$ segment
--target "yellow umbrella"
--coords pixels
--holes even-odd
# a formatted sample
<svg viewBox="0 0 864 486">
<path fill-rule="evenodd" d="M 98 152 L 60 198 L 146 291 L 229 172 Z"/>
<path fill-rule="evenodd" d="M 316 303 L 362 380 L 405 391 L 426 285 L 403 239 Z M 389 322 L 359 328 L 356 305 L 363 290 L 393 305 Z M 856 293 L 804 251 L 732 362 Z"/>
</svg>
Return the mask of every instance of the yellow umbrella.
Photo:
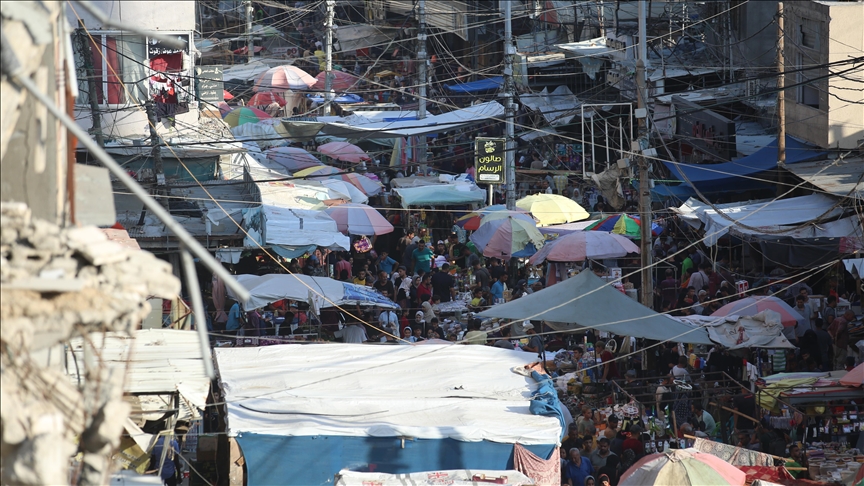
<svg viewBox="0 0 864 486">
<path fill-rule="evenodd" d="M 589 218 L 589 213 L 573 200 L 563 196 L 552 194 L 537 194 L 524 197 L 516 201 L 516 206 L 531 213 L 539 222 L 539 226 L 545 226 L 579 221 Z"/>
</svg>

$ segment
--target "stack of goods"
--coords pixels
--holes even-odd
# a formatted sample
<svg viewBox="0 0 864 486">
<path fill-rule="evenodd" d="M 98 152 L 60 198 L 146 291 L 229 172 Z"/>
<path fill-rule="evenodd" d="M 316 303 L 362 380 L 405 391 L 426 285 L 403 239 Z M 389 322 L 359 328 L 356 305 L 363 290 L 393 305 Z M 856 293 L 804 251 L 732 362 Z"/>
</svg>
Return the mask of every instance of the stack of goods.
<svg viewBox="0 0 864 486">
<path fill-rule="evenodd" d="M 813 443 L 814 449 L 807 450 L 810 477 L 816 481 L 825 482 L 838 481 L 849 485 L 864 463 L 864 457 L 858 449 L 847 449 L 840 443 Z"/>
</svg>

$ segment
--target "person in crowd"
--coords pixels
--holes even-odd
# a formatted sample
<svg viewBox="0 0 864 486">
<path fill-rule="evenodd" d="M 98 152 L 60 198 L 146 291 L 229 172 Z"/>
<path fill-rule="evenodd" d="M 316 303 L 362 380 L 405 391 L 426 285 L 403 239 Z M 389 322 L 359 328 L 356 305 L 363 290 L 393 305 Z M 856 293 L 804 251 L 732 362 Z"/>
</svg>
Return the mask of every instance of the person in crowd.
<svg viewBox="0 0 864 486">
<path fill-rule="evenodd" d="M 601 381 L 609 381 L 619 379 L 620 377 L 618 370 L 618 364 L 612 351 L 615 341 L 610 340 L 603 349 L 600 356 L 603 366 Z"/>
<path fill-rule="evenodd" d="M 399 342 L 399 344 L 411 344 L 416 342 L 416 338 L 413 334 L 413 329 L 409 326 L 403 329 L 402 339 Z"/>
<path fill-rule="evenodd" d="M 606 423 L 605 429 L 601 435 L 611 441 L 616 436 L 619 431 L 619 420 L 617 416 L 613 414 L 608 417 Z"/>
<path fill-rule="evenodd" d="M 178 473 L 181 469 L 180 454 L 180 448 L 177 440 L 172 437 L 168 443 L 168 450 L 164 454 L 164 462 L 162 462 L 163 454 L 163 449 L 165 448 L 166 436 L 159 437 L 152 449 L 150 458 L 151 470 L 155 473 L 160 470 L 160 478 L 165 486 L 178 486 Z M 161 472 L 159 467 L 161 463 Z"/>
<path fill-rule="evenodd" d="M 587 405 L 583 405 L 580 416 L 576 422 L 578 430 L 578 435 L 583 436 L 588 435 L 593 436 L 596 432 L 596 425 L 594 421 L 592 409 Z"/>
<path fill-rule="evenodd" d="M 379 308 L 380 313 L 378 317 L 379 327 L 388 333 L 394 336 L 399 336 L 399 322 L 398 317 L 395 311 L 390 309 L 383 309 Z"/>
<path fill-rule="evenodd" d="M 565 467 L 564 477 L 567 482 L 568 486 L 585 486 L 585 479 L 589 476 L 593 475 L 595 470 L 590 460 L 582 457 L 579 449 L 573 448 L 569 450 L 569 460 Z"/>
<path fill-rule="evenodd" d="M 349 323 L 341 329 L 334 332 L 334 336 L 337 338 L 342 338 L 344 343 L 365 343 L 368 339 L 364 325 L 359 322 L 355 321 Z"/>
<path fill-rule="evenodd" d="M 506 290 L 506 286 L 507 274 L 500 274 L 495 283 L 491 286 L 490 292 L 494 300 L 493 303 L 498 303 L 503 302 L 504 298 L 504 291 Z"/>
<path fill-rule="evenodd" d="M 365 270 L 362 270 L 358 272 L 358 274 L 353 279 L 354 284 L 366 286 L 367 284 L 367 275 Z"/>
<path fill-rule="evenodd" d="M 419 273 L 421 271 L 428 274 L 431 270 L 431 264 L 434 254 L 426 245 L 425 241 L 421 240 L 417 241 L 417 248 L 412 253 L 411 257 L 414 267 L 415 272 Z"/>
<path fill-rule="evenodd" d="M 572 448 L 576 448 L 581 449 L 582 445 L 582 440 L 578 433 L 578 426 L 575 422 L 571 422 L 568 426 L 568 432 L 562 441 L 561 447 L 563 451 L 564 450 L 568 451 Z"/>
<path fill-rule="evenodd" d="M 631 451 L 637 457 L 642 457 L 644 454 L 644 444 L 642 443 L 641 436 L 643 430 L 638 424 L 631 424 L 628 431 L 628 436 L 621 445 L 621 456 L 623 462 L 623 456 L 627 451 Z"/>
<path fill-rule="evenodd" d="M 505 325 L 499 329 L 500 338 L 494 342 L 493 346 L 504 349 L 513 350 L 516 348 L 510 339 L 511 331 L 511 325 Z M 574 423 L 570 425 L 575 425 L 575 421 Z"/>
<path fill-rule="evenodd" d="M 351 262 L 347 261 L 341 253 L 336 253 L 336 262 L 334 266 L 335 273 L 340 276 L 340 280 L 347 281 L 352 278 L 352 266 Z M 342 277 L 344 271 L 345 273 L 345 278 Z"/>
<path fill-rule="evenodd" d="M 417 288 L 417 295 L 419 302 L 423 303 L 425 295 L 431 298 L 433 294 L 433 290 L 431 282 L 431 275 L 425 274 L 419 279 L 420 283 Z"/>
<path fill-rule="evenodd" d="M 584 482 L 585 486 L 596 486 L 596 481 L 594 477 L 589 475 L 585 478 Z"/>
<path fill-rule="evenodd" d="M 813 357 L 818 355 L 820 357 L 819 361 L 821 364 L 820 369 L 823 371 L 831 371 L 831 366 L 832 364 L 831 357 L 833 342 L 831 335 L 824 329 L 826 325 L 824 321 L 820 319 L 816 319 L 814 332 L 816 339 L 817 349 L 810 348 Z M 812 341 L 808 341 L 806 336 L 803 341 L 812 347 Z"/>
<path fill-rule="evenodd" d="M 588 457 L 595 469 L 599 470 L 606 466 L 607 459 L 616 454 L 610 450 L 610 439 L 605 436 L 598 438 L 598 448 Z"/>
<path fill-rule="evenodd" d="M 855 320 L 854 312 L 848 308 L 841 317 L 835 318 L 827 330 L 833 341 L 834 360 L 833 369 L 838 370 L 844 369 L 848 351 L 849 335 L 849 324 Z"/>
<path fill-rule="evenodd" d="M 424 341 L 425 339 L 422 335 L 422 329 L 418 328 L 413 330 L 413 335 L 415 344 L 417 342 Z"/>
<path fill-rule="evenodd" d="M 440 270 L 433 275 L 430 280 L 434 294 L 439 296 L 442 302 L 450 302 L 455 294 L 455 278 L 449 273 L 450 269 L 450 265 L 448 263 L 444 263 L 440 268 Z"/>
<path fill-rule="evenodd" d="M 683 356 L 679 356 L 677 364 L 672 368 L 670 372 L 672 375 L 674 380 L 689 381 L 689 372 L 687 369 L 688 362 L 687 357 Z"/>
<path fill-rule="evenodd" d="M 522 350 L 528 352 L 537 353 L 538 355 L 543 353 L 544 349 L 544 345 L 543 338 L 537 334 L 533 324 L 528 322 L 523 325 L 523 329 L 529 338 L 529 342 L 522 346 Z"/>
<path fill-rule="evenodd" d="M 480 321 L 477 319 L 471 319 L 468 323 L 468 331 L 463 338 L 463 344 L 469 344 L 486 345 L 487 333 L 480 330 Z"/>
<path fill-rule="evenodd" d="M 490 283 L 492 278 L 488 269 L 482 266 L 478 258 L 473 264 L 473 273 L 480 288 L 490 288 Z"/>
<path fill-rule="evenodd" d="M 390 257 L 388 251 L 382 251 L 378 258 L 375 262 L 375 266 L 379 272 L 383 272 L 387 275 L 392 274 L 394 266 L 399 262 Z"/>
<path fill-rule="evenodd" d="M 372 286 L 373 288 L 384 296 L 390 299 L 394 299 L 395 297 L 394 285 L 388 277 L 388 273 L 382 270 L 378 274 L 378 278 Z"/>
<path fill-rule="evenodd" d="M 697 400 L 692 403 L 691 405 L 694 421 L 696 425 L 695 427 L 697 431 L 701 431 L 708 435 L 709 437 L 713 435 L 716 425 L 716 421 L 710 413 L 704 409 L 701 403 Z"/>
<path fill-rule="evenodd" d="M 229 335 L 239 335 L 242 328 L 242 314 L 239 302 L 235 301 L 230 308 L 228 314 L 228 320 L 227 318 L 225 333 Z"/>
<path fill-rule="evenodd" d="M 598 486 L 611 486 L 611 483 L 609 475 L 604 473 L 605 474 L 600 474 L 597 479 Z"/>
<path fill-rule="evenodd" d="M 620 456 L 622 451 L 622 447 L 624 442 L 627 438 L 625 431 L 619 430 L 614 438 L 610 441 L 610 445 L 609 447 L 612 452 Z"/>
<path fill-rule="evenodd" d="M 620 479 L 622 475 L 632 467 L 640 456 L 635 453 L 633 449 L 625 449 L 622 453 L 620 457 L 620 461 L 618 465 L 617 475 Z"/>
</svg>

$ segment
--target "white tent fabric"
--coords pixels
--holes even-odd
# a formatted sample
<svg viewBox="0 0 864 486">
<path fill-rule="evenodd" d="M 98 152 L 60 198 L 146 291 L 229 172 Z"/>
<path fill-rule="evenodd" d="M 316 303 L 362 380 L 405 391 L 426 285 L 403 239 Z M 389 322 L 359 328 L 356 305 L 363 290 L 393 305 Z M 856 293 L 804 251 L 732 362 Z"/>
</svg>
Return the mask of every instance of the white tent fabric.
<svg viewBox="0 0 864 486">
<path fill-rule="evenodd" d="M 335 221 L 322 211 L 309 210 L 279 207 L 265 204 L 262 208 L 266 223 L 265 238 L 265 245 L 279 245 L 293 247 L 301 247 L 313 245 L 331 249 L 337 249 L 346 250 L 350 248 L 350 238 L 339 232 Z"/>
<path fill-rule="evenodd" d="M 260 61 L 252 61 L 250 63 L 232 66 L 224 70 L 222 74 L 223 80 L 227 81 L 234 79 L 246 81 L 253 81 L 261 74 L 270 69 L 270 66 Z"/>
<path fill-rule="evenodd" d="M 769 309 L 753 316 L 691 316 L 677 317 L 678 320 L 700 326 L 704 326 L 708 331 L 711 340 L 729 349 L 752 348 L 766 348 L 770 349 L 783 348 L 791 349 L 795 347 L 783 334 L 783 326 L 780 319 L 780 314 Z"/>
<path fill-rule="evenodd" d="M 561 425 L 556 417 L 533 415 L 529 412 L 530 394 L 537 386 L 532 378 L 511 372 L 511 368 L 522 367 L 536 358 L 534 354 L 485 346 L 442 345 L 410 346 L 383 346 L 332 343 L 312 346 L 286 345 L 252 348 L 216 348 L 215 353 L 227 409 L 228 436 L 251 433 L 285 436 L 409 437 L 420 439 L 452 439 L 469 442 L 486 440 L 499 443 L 556 444 L 560 441 Z"/>
<path fill-rule="evenodd" d="M 547 123 L 553 126 L 559 126 L 568 124 L 577 114 L 576 110 L 581 104 L 577 97 L 573 94 L 567 86 L 561 85 L 556 88 L 550 94 L 545 87 L 540 93 L 524 94 L 519 96 L 519 100 L 532 110 L 540 111 Z"/>
<path fill-rule="evenodd" d="M 599 219 L 590 220 L 546 226 L 537 228 L 543 235 L 553 234 L 564 235 L 579 231 L 583 231 L 585 228 L 599 221 Z"/>
<path fill-rule="evenodd" d="M 459 204 L 482 203 L 486 200 L 486 191 L 479 189 L 475 184 L 458 184 L 440 184 L 424 186 L 408 187 L 393 189 L 394 192 L 400 196 L 403 209 L 412 206 L 437 205 L 454 205 Z"/>
<path fill-rule="evenodd" d="M 406 120 L 389 122 L 363 123 L 356 125 L 350 125 L 346 123 L 326 123 L 322 129 L 323 133 L 340 137 L 353 138 L 399 138 L 446 131 L 451 130 L 490 119 L 502 117 L 504 113 L 504 107 L 497 102 L 492 101 L 441 114 L 427 117 L 422 120 Z"/>
<path fill-rule="evenodd" d="M 635 301 L 611 286 L 589 271 L 583 271 L 578 275 L 534 293 L 504 304 L 495 305 L 480 313 L 480 317 L 492 317 L 516 320 L 527 319 L 576 324 L 583 327 L 596 329 L 620 335 L 697 344 L 713 344 L 704 328 L 683 323 L 663 314 L 659 314 Z"/>
<path fill-rule="evenodd" d="M 396 304 L 369 287 L 339 281 L 326 277 L 315 277 L 298 274 L 272 274 L 261 276 L 243 274 L 236 276 L 237 281 L 250 292 L 250 298 L 241 304 L 246 311 L 265 307 L 269 303 L 284 299 L 309 302 L 311 295 L 318 296 L 315 305 L 322 308 L 347 305 L 378 305 L 389 308 L 399 308 Z M 236 300 L 236 296 L 228 289 L 228 295 Z M 325 296 L 329 301 L 320 297 Z"/>
<path fill-rule="evenodd" d="M 864 279 L 864 258 L 857 258 L 851 259 L 844 259 L 843 263 L 847 271 L 851 274 L 860 276 Z"/>
<path fill-rule="evenodd" d="M 843 212 L 842 208 L 834 207 L 836 199 L 820 194 L 813 194 L 805 196 L 764 202 L 745 203 L 734 205 L 726 205 L 718 208 L 722 213 L 738 222 L 754 227 L 778 228 L 776 225 L 795 225 L 813 220 L 819 217 L 828 218 L 839 216 Z M 760 234 L 757 232 L 739 227 L 712 208 L 691 198 L 676 211 L 690 223 L 694 217 L 702 222 L 705 235 L 703 242 L 709 246 L 714 246 L 719 239 L 731 230 L 745 234 Z M 821 231 L 815 236 L 830 236 Z M 784 234 L 772 234 L 772 236 L 784 236 Z"/>
</svg>

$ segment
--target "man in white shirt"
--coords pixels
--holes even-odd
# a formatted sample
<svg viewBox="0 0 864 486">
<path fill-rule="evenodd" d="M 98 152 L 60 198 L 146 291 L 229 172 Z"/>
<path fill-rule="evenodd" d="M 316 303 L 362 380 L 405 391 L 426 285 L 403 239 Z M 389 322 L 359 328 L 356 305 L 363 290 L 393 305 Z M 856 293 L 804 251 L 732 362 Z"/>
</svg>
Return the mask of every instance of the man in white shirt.
<svg viewBox="0 0 864 486">
<path fill-rule="evenodd" d="M 702 261 L 698 266 L 699 270 L 697 272 L 693 273 L 689 280 L 688 287 L 693 287 L 698 292 L 709 287 L 709 273 L 711 270 L 711 265 L 706 261 Z"/>
<path fill-rule="evenodd" d="M 400 336 L 398 318 L 396 314 L 393 310 L 383 309 L 380 313 L 378 318 L 381 329 L 396 337 Z"/>
<path fill-rule="evenodd" d="M 672 368 L 671 373 L 674 380 L 689 381 L 689 373 L 687 370 L 687 356 L 680 356 L 678 359 L 678 364 Z"/>
<path fill-rule="evenodd" d="M 362 323 L 357 322 L 353 322 L 339 330 L 334 332 L 334 336 L 338 338 L 343 338 L 343 343 L 363 343 L 368 340 L 365 329 Z"/>
</svg>

